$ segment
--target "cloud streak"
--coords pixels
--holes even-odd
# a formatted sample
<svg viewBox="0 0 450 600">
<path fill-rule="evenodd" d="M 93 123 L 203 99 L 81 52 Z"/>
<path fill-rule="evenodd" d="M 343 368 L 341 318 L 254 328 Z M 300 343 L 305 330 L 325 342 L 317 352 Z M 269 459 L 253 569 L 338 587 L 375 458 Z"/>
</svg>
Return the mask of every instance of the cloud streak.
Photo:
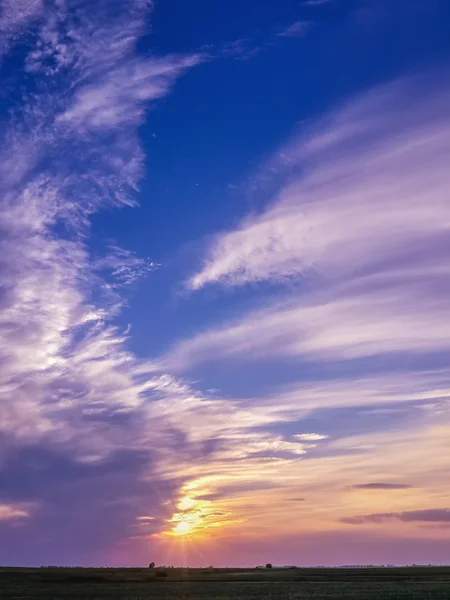
<svg viewBox="0 0 450 600">
<path fill-rule="evenodd" d="M 351 485 L 352 489 L 373 490 L 396 490 L 411 489 L 412 486 L 406 485 L 408 484 L 394 483 L 372 482 L 373 483 L 356 484 L 352 486 Z"/>
<path fill-rule="evenodd" d="M 134 49 L 148 17 L 149 2 L 102 1 L 94 3 L 57 0 L 49 3 L 7 3 L 0 23 L 9 33 L 8 44 L 13 44 L 18 30 L 36 17 L 27 38 L 31 42 L 15 77 L 27 76 L 21 99 L 11 98 L 10 121 L 2 126 L 0 220 L 0 278 L 2 283 L 0 321 L 0 511 L 2 547 L 0 561 L 32 562 L 39 556 L 47 562 L 97 562 L 131 534 L 134 520 L 145 508 L 159 514 L 150 531 L 161 531 L 170 515 L 168 505 L 184 481 L 179 476 L 165 477 L 157 467 L 174 444 L 189 446 L 161 417 L 155 427 L 151 420 L 151 400 L 179 393 L 180 386 L 168 377 L 157 376 L 153 365 L 140 361 L 126 349 L 126 339 L 111 322 L 123 305 L 123 291 L 156 266 L 113 244 L 99 257 L 92 256 L 88 245 L 91 215 L 108 207 L 134 205 L 142 170 L 143 152 L 136 132 L 147 106 L 167 94 L 180 74 L 199 62 L 196 56 L 139 57 Z M 73 539 L 73 547 L 61 558 L 63 539 Z M 9 548 L 20 548 L 17 557 L 7 554 Z"/>
<path fill-rule="evenodd" d="M 43 8 L 42 0 L 3 0 L 0 6 L 0 59 L 6 54 L 15 40 L 19 38 L 33 21 L 38 19 L 42 12 Z"/>
<path fill-rule="evenodd" d="M 280 30 L 276 35 L 279 37 L 287 37 L 285 38 L 294 37 L 299 37 L 305 35 L 309 30 L 311 26 L 311 23 L 306 21 L 296 21 L 290 25 Z"/>
<path fill-rule="evenodd" d="M 330 4 L 334 2 L 334 0 L 307 0 L 301 3 L 302 6 L 315 6 L 327 4 Z"/>
<path fill-rule="evenodd" d="M 435 95 L 419 94 L 411 101 L 407 99 L 419 85 L 419 81 L 403 81 L 372 91 L 332 113 L 310 131 L 283 148 L 255 177 L 255 186 L 268 185 L 267 172 L 278 190 L 262 213 L 245 217 L 235 229 L 218 235 L 211 245 L 202 268 L 187 282 L 192 291 L 214 284 L 233 288 L 270 283 L 279 296 L 264 307 L 180 343 L 173 351 L 174 361 L 187 365 L 223 357 L 285 356 L 322 360 L 351 359 L 393 354 L 423 354 L 447 350 L 450 331 L 445 325 L 449 320 L 448 306 L 450 273 L 445 258 L 448 253 L 449 207 L 447 200 L 450 184 L 446 167 L 450 154 L 447 90 Z"/>
<path fill-rule="evenodd" d="M 189 280 L 192 289 L 198 289 L 209 283 L 231 285 L 288 279 L 305 276 L 311 268 L 325 276 L 339 279 L 357 273 L 358 269 L 382 266 L 387 258 L 401 260 L 405 246 L 413 241 L 420 242 L 422 252 L 434 250 L 447 230 L 448 216 L 445 195 L 448 183 L 444 166 L 449 152 L 447 131 L 449 127 L 448 115 L 445 109 L 448 95 L 444 92 L 437 98 L 426 98 L 403 106 L 412 85 L 392 85 L 372 92 L 353 102 L 330 116 L 310 134 L 280 150 L 275 159 L 264 168 L 288 180 L 277 193 L 271 204 L 260 214 L 245 218 L 235 230 L 219 235 L 212 245 L 203 268 Z"/>
<path fill-rule="evenodd" d="M 211 454 L 209 468 L 192 466 L 191 472 L 202 498 L 212 499 L 221 510 L 244 515 L 246 536 L 262 540 L 276 524 L 278 531 L 289 532 L 282 497 L 305 498 L 299 505 L 296 517 L 303 531 L 329 531 L 362 519 L 369 526 L 377 523 L 365 517 L 348 517 L 349 512 L 397 522 L 433 514 L 434 507 L 445 503 L 446 485 L 440 480 L 449 464 L 443 445 L 448 432 L 449 373 L 447 367 L 438 368 L 449 349 L 449 297 L 448 242 L 450 181 L 446 167 L 450 154 L 447 91 L 421 85 L 420 79 L 388 84 L 366 93 L 325 116 L 319 123 L 308 125 L 254 174 L 249 185 L 256 195 L 271 199 L 259 212 L 242 218 L 235 228 L 215 236 L 206 251 L 203 264 L 186 283 L 193 302 L 205 287 L 236 292 L 232 316 L 174 344 L 160 360 L 165 368 L 202 376 L 204 365 L 224 365 L 233 370 L 235 388 L 240 389 L 239 378 L 253 377 L 252 397 L 245 388 L 241 398 L 210 404 L 215 418 L 207 424 L 199 417 L 185 415 L 191 432 L 206 433 L 219 441 Z M 292 385 L 265 385 L 264 370 L 274 373 L 279 368 L 298 372 Z M 254 490 L 240 491 L 239 497 L 229 492 L 232 480 L 251 477 Z M 270 475 L 276 486 L 254 492 Z M 330 425 L 341 414 L 342 430 Z M 270 506 L 271 528 L 264 521 Z M 411 532 L 400 528 L 395 532 L 401 537 Z M 292 442 L 299 443 L 298 453 L 292 452 Z M 324 428 L 318 416 L 326 413 Z M 353 419 L 357 434 L 350 433 Z M 231 526 L 230 534 L 239 535 Z"/>
<path fill-rule="evenodd" d="M 429 509 L 413 511 L 371 514 L 358 517 L 343 518 L 343 522 L 350 524 L 357 525 L 368 523 L 374 523 L 378 524 L 393 520 L 398 520 L 404 522 L 446 523 L 450 522 L 450 510 L 445 508 L 441 509 Z"/>
<path fill-rule="evenodd" d="M 28 518 L 29 516 L 29 512 L 17 506 L 5 504 L 0 504 L 0 521 L 10 521 L 14 520 Z"/>
<path fill-rule="evenodd" d="M 57 0 L 44 5 L 15 3 L 19 17 L 6 16 L 8 49 L 23 31 L 30 45 L 17 78 L 26 74 L 22 98 L 13 98 L 0 152 L 0 282 L 0 512 L 1 562 L 60 562 L 89 564 L 148 561 L 148 543 L 163 543 L 168 527 L 206 532 L 212 537 L 222 526 L 236 540 L 244 533 L 252 541 L 270 538 L 273 528 L 292 535 L 292 514 L 286 514 L 284 498 L 295 502 L 297 522 L 309 533 L 341 527 L 346 514 L 380 514 L 376 494 L 347 493 L 355 481 L 417 481 L 417 488 L 401 488 L 409 506 L 426 511 L 442 502 L 444 473 L 448 472 L 448 458 L 437 451 L 448 437 L 446 406 L 450 393 L 449 375 L 445 370 L 369 375 L 347 380 L 304 381 L 243 398 L 201 392 L 165 372 L 186 370 L 212 360 L 271 357 L 307 360 L 354 359 L 389 352 L 419 352 L 448 348 L 446 287 L 447 266 L 441 258 L 447 230 L 446 207 L 435 192 L 447 190 L 442 159 L 447 153 L 447 123 L 439 98 L 433 112 L 425 99 L 419 110 L 395 111 L 397 88 L 382 90 L 342 109 L 302 140 L 295 140 L 265 167 L 281 185 L 270 206 L 216 239 L 202 267 L 189 282 L 192 290 L 215 284 L 233 287 L 271 282 L 274 287 L 311 278 L 308 295 L 294 286 L 263 307 L 180 343 L 158 361 L 141 361 L 127 348 L 127 338 L 113 324 L 129 287 L 157 267 L 150 258 L 143 259 L 111 242 L 93 255 L 89 245 L 91 217 L 102 210 L 135 205 L 145 157 L 136 132 L 150 106 L 170 92 L 179 76 L 205 59 L 203 55 L 148 57 L 136 53 L 136 44 L 149 19 L 149 2 L 99 1 L 95 3 Z M 409 430 L 388 436 L 376 431 L 364 436 L 345 431 L 329 431 L 320 414 L 358 406 L 357 421 L 365 410 L 398 410 L 400 404 L 411 422 Z M 412 213 L 405 216 L 402 203 L 408 196 Z M 443 293 L 434 301 L 429 290 L 439 288 Z M 242 54 L 241 41 L 229 53 Z M 431 181 L 423 179 L 426 165 Z M 385 511 L 398 511 L 386 502 Z M 430 497 L 422 496 L 422 483 Z"/>
</svg>

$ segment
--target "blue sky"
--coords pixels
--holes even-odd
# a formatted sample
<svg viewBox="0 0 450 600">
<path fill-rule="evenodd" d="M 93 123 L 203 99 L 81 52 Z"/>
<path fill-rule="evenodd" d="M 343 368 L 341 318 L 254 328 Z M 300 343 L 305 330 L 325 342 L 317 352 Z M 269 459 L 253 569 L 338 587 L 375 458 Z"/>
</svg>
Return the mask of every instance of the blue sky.
<svg viewBox="0 0 450 600">
<path fill-rule="evenodd" d="M 213 302 L 203 303 L 201 315 L 193 302 L 178 301 L 179 284 L 188 269 L 194 269 L 201 252 L 202 240 L 213 232 L 235 225 L 240 216 L 261 208 L 267 199 L 264 190 L 252 190 L 248 180 L 263 162 L 309 119 L 317 119 L 330 107 L 391 78 L 438 68 L 450 45 L 440 10 L 431 10 L 422 3 L 392 7 L 351 2 L 334 2 L 303 6 L 299 3 L 246 3 L 245 7 L 228 3 L 211 8 L 210 3 L 172 5 L 168 2 L 155 5 L 151 35 L 145 40 L 154 52 L 192 52 L 210 44 L 219 55 L 227 44 L 239 39 L 246 48 L 234 60 L 227 56 L 206 62 L 180 79 L 174 92 L 150 112 L 141 132 L 147 151 L 147 172 L 141 187 L 140 210 L 98 215 L 94 230 L 102 239 L 106 234 L 157 262 L 165 262 L 167 272 L 154 273 L 159 282 L 154 291 L 152 278 L 142 284 L 131 300 L 131 309 L 122 316 L 132 322 L 145 310 L 168 312 L 155 331 L 154 319 L 148 322 L 149 329 L 142 341 L 137 333 L 133 338 L 134 350 L 145 355 L 155 346 L 157 351 L 173 337 L 192 330 L 191 319 L 198 315 L 203 322 L 206 312 L 230 303 L 216 294 Z M 299 20 L 309 23 L 308 35 L 276 36 Z M 174 25 L 166 14 L 178 15 Z M 192 27 L 179 26 L 190 18 Z M 429 43 L 428 34 L 433 29 L 433 44 Z M 172 334 L 167 327 L 176 319 Z M 431 27 L 425 32 L 423 18 Z"/>
<path fill-rule="evenodd" d="M 444 563 L 449 561 L 448 459 L 450 378 L 447 362 L 449 347 L 449 107 L 450 7 L 444 0 L 322 0 L 271 2 L 148 0 L 0 0 L 1 151 L 0 450 L 0 540 L 0 562 L 11 564 L 146 564 L 150 559 L 169 564 L 350 563 Z"/>
</svg>

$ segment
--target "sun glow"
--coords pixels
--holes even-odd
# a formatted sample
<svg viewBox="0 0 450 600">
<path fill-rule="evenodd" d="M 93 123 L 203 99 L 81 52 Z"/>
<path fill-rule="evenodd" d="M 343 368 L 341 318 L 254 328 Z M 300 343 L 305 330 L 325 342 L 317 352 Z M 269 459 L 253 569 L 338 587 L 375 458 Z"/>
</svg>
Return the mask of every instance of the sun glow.
<svg viewBox="0 0 450 600">
<path fill-rule="evenodd" d="M 192 490 L 185 488 L 186 492 L 191 492 L 182 497 L 177 504 L 176 510 L 169 522 L 172 526 L 166 533 L 166 535 L 178 537 L 187 536 L 191 537 L 206 536 L 208 528 L 215 528 L 221 526 L 227 521 L 226 517 L 228 513 L 215 510 L 211 501 L 197 499 L 193 497 Z"/>
<path fill-rule="evenodd" d="M 175 535 L 180 536 L 188 535 L 193 533 L 195 528 L 194 524 L 186 520 L 187 521 L 182 521 L 178 522 L 172 530 Z"/>
<path fill-rule="evenodd" d="M 178 511 L 172 517 L 171 522 L 173 526 L 171 530 L 172 535 L 181 536 L 191 535 L 204 528 L 203 521 L 205 517 L 205 509 L 204 502 L 196 500 L 188 496 L 186 496 L 180 500 L 177 506 Z"/>
<path fill-rule="evenodd" d="M 190 497 L 186 496 L 179 502 L 178 507 L 181 510 L 187 510 L 191 509 L 195 507 L 197 503 L 197 501 Z"/>
</svg>

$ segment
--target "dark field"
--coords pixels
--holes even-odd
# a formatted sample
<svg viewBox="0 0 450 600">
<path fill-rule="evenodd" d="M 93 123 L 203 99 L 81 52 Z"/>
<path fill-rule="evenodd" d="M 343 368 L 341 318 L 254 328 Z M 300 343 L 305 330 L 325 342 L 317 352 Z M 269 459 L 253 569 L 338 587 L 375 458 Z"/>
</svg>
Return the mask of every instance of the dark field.
<svg viewBox="0 0 450 600">
<path fill-rule="evenodd" d="M 323 569 L 269 569 L 265 570 L 237 569 L 69 569 L 62 568 L 24 569 L 0 569 L 0 600 L 6 600 L 153 600 L 313 600 L 337 599 L 360 600 L 380 600 L 409 599 L 450 600 L 450 568 L 436 567 L 411 567 L 407 568 Z"/>
</svg>

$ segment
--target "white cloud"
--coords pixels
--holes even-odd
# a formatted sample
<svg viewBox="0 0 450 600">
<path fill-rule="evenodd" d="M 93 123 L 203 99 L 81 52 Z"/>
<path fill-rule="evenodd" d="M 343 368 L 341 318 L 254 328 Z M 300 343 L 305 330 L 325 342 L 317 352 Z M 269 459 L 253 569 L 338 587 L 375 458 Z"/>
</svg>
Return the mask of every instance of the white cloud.
<svg viewBox="0 0 450 600">
<path fill-rule="evenodd" d="M 301 434 L 297 434 L 292 437 L 298 440 L 307 442 L 312 441 L 318 441 L 323 440 L 328 438 L 328 436 L 326 435 L 315 433 L 305 433 Z"/>
<path fill-rule="evenodd" d="M 210 436 L 220 441 L 207 468 L 193 464 L 188 471 L 206 497 L 215 498 L 219 508 L 241 515 L 243 501 L 252 503 L 251 522 L 241 527 L 265 526 L 264 516 L 270 510 L 271 524 L 291 532 L 283 501 L 287 494 L 305 498 L 305 512 L 298 515 L 303 530 L 340 527 L 332 524 L 350 514 L 363 514 L 362 499 L 347 497 L 344 487 L 357 481 L 407 480 L 414 488 L 388 498 L 373 495 L 374 513 L 379 505 L 394 511 L 441 505 L 447 493 L 441 479 L 449 464 L 443 446 L 449 417 L 450 381 L 448 370 L 415 369 L 387 373 L 377 360 L 379 355 L 408 357 L 407 365 L 427 353 L 448 352 L 450 335 L 448 244 L 450 180 L 446 168 L 450 153 L 446 96 L 419 96 L 412 102 L 409 85 L 402 83 L 378 89 L 333 114 L 300 141 L 296 139 L 280 151 L 254 178 L 255 187 L 280 185 L 270 205 L 260 214 L 247 217 L 232 231 L 216 236 L 202 269 L 188 282 L 195 291 L 211 283 L 233 287 L 261 283 L 289 284 L 256 308 L 175 344 L 160 361 L 167 368 L 183 371 L 207 363 L 234 360 L 240 369 L 260 367 L 261 358 L 299 364 L 303 373 L 308 362 L 325 363 L 375 357 L 366 371 L 360 363 L 352 372 L 320 381 L 302 380 L 287 386 L 270 388 L 252 398 L 201 403 L 198 398 L 175 417 L 197 439 Z M 266 432 L 284 423 L 308 421 L 324 414 L 331 433 L 297 433 L 286 439 Z M 340 432 L 334 439 L 332 418 L 345 408 L 349 430 L 358 421 L 357 435 Z M 377 432 L 367 432 L 368 415 L 383 421 Z M 248 487 L 235 495 L 233 484 L 245 481 Z"/>
<path fill-rule="evenodd" d="M 401 352 L 415 354 L 446 350 L 449 346 L 450 326 L 450 312 L 447 297 L 428 293 L 427 286 L 432 287 L 450 275 L 448 269 L 444 265 L 441 272 L 433 278 L 433 271 L 423 276 L 423 281 L 411 282 L 416 273 L 399 274 L 399 283 L 391 284 L 391 277 L 366 277 L 359 288 L 334 287 L 321 294 L 307 296 L 305 299 L 294 297 L 263 309 L 250 312 L 237 320 L 207 331 L 180 342 L 167 354 L 167 364 L 178 369 L 186 369 L 196 364 L 238 357 L 253 360 L 264 357 L 301 357 L 305 360 L 330 360 L 349 359 Z"/>
<path fill-rule="evenodd" d="M 193 57 L 135 57 L 135 44 L 145 25 L 147 2 L 114 2 L 100 0 L 95 3 L 48 2 L 36 22 L 36 35 L 22 66 L 38 83 L 35 94 L 11 97 L 9 124 L 1 124 L 0 175 L 2 186 L 0 194 L 0 475 L 2 479 L 0 498 L 0 521 L 8 521 L 29 516 L 24 499 L 39 503 L 41 509 L 27 519 L 38 529 L 40 522 L 53 540 L 59 537 L 52 520 L 45 525 L 45 515 L 55 510 L 73 511 L 64 523 L 87 520 L 104 506 L 94 483 L 79 505 L 69 509 L 54 501 L 54 487 L 88 472 L 134 475 L 119 501 L 117 510 L 142 511 L 139 501 L 154 502 L 154 510 L 176 492 L 178 482 L 165 480 L 154 498 L 145 486 L 144 476 L 151 477 L 153 466 L 178 433 L 169 430 L 163 417 L 154 430 L 149 408 L 156 397 L 180 395 L 182 386 L 168 377 L 162 378 L 150 362 L 141 361 L 127 349 L 126 339 L 110 322 L 122 305 L 122 290 L 157 265 L 111 243 L 102 258 L 92 257 L 89 248 L 90 215 L 107 207 L 133 205 L 142 171 L 143 153 L 137 133 L 145 103 L 163 97 L 180 74 L 199 61 Z M 42 480 L 31 475 L 36 470 L 29 455 L 36 456 Z M 119 528 L 115 538 L 127 534 Z M 25 23 L 25 12 L 16 18 Z M 22 10 L 22 3 L 16 3 L 13 8 Z M 99 538 L 98 543 L 111 543 Z"/>
<path fill-rule="evenodd" d="M 143 259 L 131 251 L 121 248 L 116 245 L 111 245 L 106 255 L 94 261 L 93 266 L 94 270 L 108 276 L 109 285 L 114 289 L 121 288 L 125 286 L 134 284 L 151 271 L 156 269 L 160 266 L 149 259 Z"/>
<path fill-rule="evenodd" d="M 306 21 L 296 21 L 290 25 L 280 30 L 276 35 L 279 37 L 299 37 L 305 35 L 307 31 L 311 28 L 311 23 Z"/>
<path fill-rule="evenodd" d="M 176 78 L 186 69 L 195 65 L 200 61 L 200 56 L 189 56 L 185 57 L 169 57 L 161 59 L 154 59 L 131 61 L 110 72 L 104 77 L 89 85 L 83 86 L 75 96 L 73 102 L 65 112 L 59 116 L 58 121 L 80 129 L 92 129 L 101 128 L 114 129 L 122 127 L 128 123 L 135 123 L 140 121 L 144 113 L 144 108 L 150 101 L 158 99 L 167 94 Z"/>
<path fill-rule="evenodd" d="M 305 433 L 287 438 L 268 429 L 287 421 L 304 417 L 316 408 L 377 405 L 416 400 L 437 404 L 450 395 L 448 381 L 433 374 L 425 381 L 412 381 L 409 375 L 389 381 L 381 379 L 298 386 L 245 401 L 205 397 L 175 378 L 162 374 L 155 364 L 140 360 L 127 349 L 125 337 L 108 322 L 120 303 L 117 292 L 148 270 L 151 264 L 113 245 L 104 258 L 92 259 L 86 242 L 91 214 L 105 207 L 132 205 L 141 174 L 142 153 L 136 133 L 146 103 L 167 94 L 178 75 L 201 59 L 197 57 L 136 58 L 132 50 L 144 27 L 148 2 L 127 3 L 117 19 L 109 21 L 109 1 L 99 1 L 94 12 L 86 2 L 73 20 L 63 0 L 42 14 L 38 45 L 30 50 L 26 63 L 28 73 L 41 79 L 40 94 L 16 109 L 0 159 L 0 272 L 2 284 L 0 320 L 0 466 L 2 477 L 20 449 L 52 466 L 50 447 L 58 458 L 53 479 L 93 473 L 93 488 L 81 488 L 79 505 L 51 505 L 64 513 L 64 519 L 55 519 L 52 509 L 44 531 L 49 537 L 61 523 L 87 530 L 85 517 L 123 504 L 130 515 L 155 514 L 158 528 L 183 479 L 203 479 L 205 485 L 264 482 L 296 489 L 303 485 L 313 492 L 327 480 L 335 491 L 340 478 L 347 482 L 355 456 L 341 463 L 335 457 L 299 465 L 321 434 Z M 428 320 L 414 330 L 412 309 L 407 311 L 395 335 L 355 326 L 351 331 L 362 351 L 357 352 L 345 338 L 345 324 L 334 324 L 335 319 L 365 318 L 355 299 L 361 298 L 391 322 L 395 293 L 384 298 L 348 281 L 348 260 L 357 250 L 364 266 L 370 253 L 362 239 L 368 230 L 355 202 L 347 204 L 356 215 L 352 243 L 334 233 L 327 216 L 328 206 L 338 214 L 346 202 L 328 199 L 334 178 L 332 168 L 317 180 L 318 207 L 310 218 L 328 239 L 317 251 L 313 240 L 302 246 L 303 257 L 297 261 L 298 245 L 283 220 L 270 248 L 251 229 L 276 215 L 276 206 L 243 226 L 244 237 L 236 237 L 238 255 L 219 256 L 200 273 L 193 288 L 215 281 L 246 282 L 303 274 L 304 263 L 313 264 L 343 292 L 337 305 L 330 308 L 325 291 L 299 305 L 290 298 L 226 329 L 213 331 L 182 343 L 166 361 L 182 368 L 206 359 L 213 350 L 218 358 L 250 351 L 259 357 L 278 343 L 283 354 L 353 355 L 391 346 L 391 339 L 403 349 L 408 327 L 412 345 L 438 347 L 447 332 Z M 132 476 L 103 498 L 97 466 L 114 467 L 113 459 L 119 452 L 134 452 L 124 468 Z M 0 521 L 40 519 L 27 504 L 1 497 Z M 431 202 L 429 219 L 420 209 L 407 223 L 408 229 L 436 233 L 437 206 Z M 408 452 L 423 448 L 422 431 L 402 443 L 402 455 L 395 460 L 392 478 L 405 466 Z M 44 513 L 53 482 L 39 478 L 30 484 Z M 358 457 L 358 470 L 364 471 L 367 460 L 374 471 L 392 463 L 388 449 L 382 456 Z M 338 135 L 331 139 L 318 136 L 299 149 L 312 155 L 330 147 Z M 280 205 L 292 221 L 298 189 L 280 193 Z M 7 493 L 30 493 L 26 476 L 20 482 L 15 471 Z M 446 263 L 424 261 L 423 270 L 438 278 L 447 271 Z M 355 190 L 344 181 L 349 175 L 349 161 L 340 172 L 341 197 Z M 370 445 L 370 440 L 350 439 L 336 447 L 340 451 Z M 159 477 L 158 500 L 149 506 L 150 484 Z M 438 434 L 426 440 L 427 458 L 436 453 Z M 410 271 L 404 266 L 388 275 L 408 279 Z M 432 305 L 425 293 L 424 304 L 437 319 L 439 304 Z M 321 326 L 335 326 L 331 347 Z M 119 524 L 114 518 L 114 535 L 125 535 Z M 35 466 L 25 460 L 20 465 L 26 473 Z M 274 496 L 271 508 L 275 515 L 281 504 Z M 396 249 L 397 245 L 383 238 L 383 247 Z M 397 291 L 403 301 L 410 297 L 403 288 Z M 443 469 L 447 457 L 439 457 L 438 466 Z M 78 487 L 65 487 L 75 497 Z M 341 217 L 337 225 L 345 226 L 348 220 Z M 413 474 L 418 463 L 407 466 Z M 335 256 L 326 256 L 330 245 Z M 432 173 L 441 174 L 439 164 Z"/>
<path fill-rule="evenodd" d="M 226 357 L 244 357 L 249 360 L 271 356 L 297 357 L 322 361 L 359 358 L 392 353 L 420 354 L 448 350 L 450 335 L 450 271 L 448 265 L 450 218 L 448 162 L 450 158 L 450 122 L 447 109 L 448 93 L 413 93 L 421 82 L 413 81 L 386 86 L 365 95 L 332 114 L 309 134 L 290 143 L 269 163 L 256 181 L 263 182 L 266 171 L 282 182 L 272 201 L 262 213 L 244 218 L 234 230 L 218 235 L 210 247 L 203 268 L 187 282 L 193 291 L 210 284 L 239 286 L 267 281 L 277 284 L 297 282 L 271 303 L 179 343 L 168 356 L 168 361 L 182 368 Z"/>
<path fill-rule="evenodd" d="M 279 280 L 306 275 L 312 269 L 333 278 L 373 266 L 384 261 L 400 258 L 409 244 L 420 242 L 423 251 L 433 249 L 448 230 L 450 210 L 446 198 L 450 184 L 446 170 L 450 147 L 448 134 L 450 123 L 446 109 L 449 94 L 443 92 L 436 98 L 406 99 L 413 90 L 399 86 L 388 86 L 351 103 L 327 119 L 311 134 L 282 149 L 272 163 L 265 166 L 266 170 L 288 178 L 271 203 L 261 214 L 247 217 L 232 231 L 218 235 L 211 247 L 203 268 L 188 282 L 193 289 L 198 289 L 209 283 L 236 285 L 267 280 Z"/>
</svg>

